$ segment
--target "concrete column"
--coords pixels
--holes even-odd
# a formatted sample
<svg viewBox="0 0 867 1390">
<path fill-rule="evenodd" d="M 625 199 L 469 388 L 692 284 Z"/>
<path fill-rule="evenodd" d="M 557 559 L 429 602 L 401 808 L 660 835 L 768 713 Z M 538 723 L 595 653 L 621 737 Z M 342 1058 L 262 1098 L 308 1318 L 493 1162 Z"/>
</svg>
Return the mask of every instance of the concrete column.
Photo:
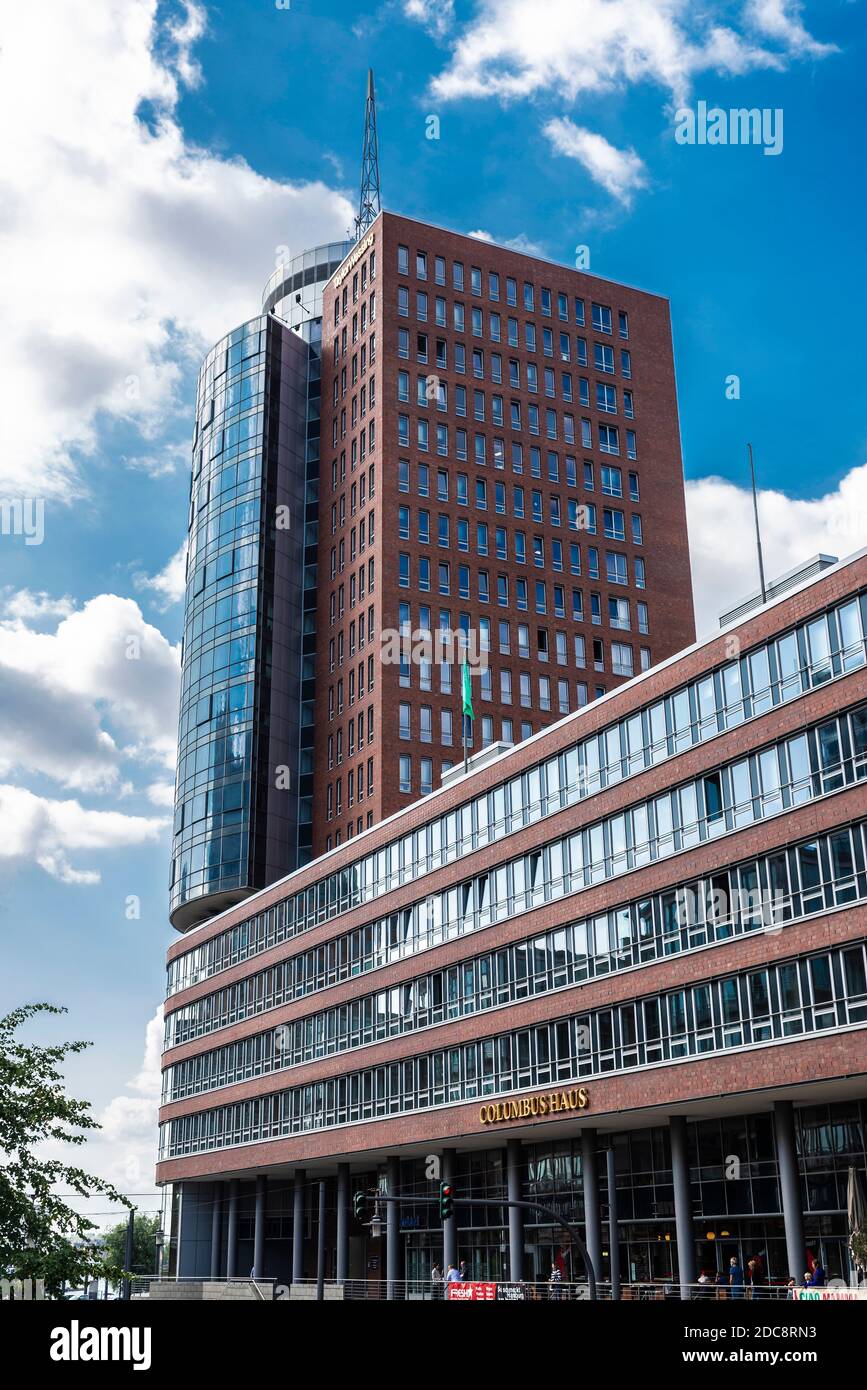
<svg viewBox="0 0 867 1390">
<path fill-rule="evenodd" d="M 449 1264 L 457 1265 L 457 1234 L 456 1215 L 443 1222 L 443 1271 L 444 1277 L 447 1272 Z M 442 1182 L 453 1185 L 456 1165 L 454 1149 L 443 1149 L 442 1158 Z"/>
<path fill-rule="evenodd" d="M 620 1274 L 618 1212 L 615 1170 L 615 1156 L 613 1147 L 609 1147 L 606 1154 L 609 1213 L 609 1246 L 611 1298 L 614 1302 L 620 1299 Z"/>
<path fill-rule="evenodd" d="M 337 1187 L 337 1231 L 336 1276 L 338 1282 L 347 1280 L 349 1276 L 349 1213 L 350 1191 L 350 1164 L 341 1162 L 338 1166 Z"/>
<path fill-rule="evenodd" d="M 221 1233 L 224 1184 L 220 1182 L 213 1182 L 212 1187 L 212 1215 L 211 1240 L 210 1277 L 215 1280 L 220 1277 L 221 1251 Z"/>
<path fill-rule="evenodd" d="M 305 1169 L 296 1169 L 294 1175 L 293 1231 L 292 1282 L 303 1279 L 303 1247 L 304 1225 L 305 1195 Z"/>
<path fill-rule="evenodd" d="M 386 1206 L 386 1249 L 387 1299 L 392 1300 L 399 1297 L 398 1282 L 400 1278 L 400 1203 L 388 1202 Z M 389 1198 L 398 1195 L 400 1190 L 400 1167 L 399 1160 L 395 1155 L 387 1158 L 387 1191 Z"/>
<path fill-rule="evenodd" d="M 227 1230 L 227 1278 L 233 1278 L 237 1276 L 238 1219 L 240 1184 L 240 1179 L 231 1179 L 229 1185 L 229 1196 Z"/>
<path fill-rule="evenodd" d="M 264 1274 L 265 1210 L 266 1203 L 267 1177 L 263 1175 L 257 1175 L 256 1184 L 254 1227 L 254 1258 L 253 1263 L 254 1277 L 261 1278 Z"/>
<path fill-rule="evenodd" d="M 800 1282 L 803 1276 L 806 1257 L 793 1109 L 791 1101 L 782 1101 L 774 1103 L 774 1118 L 781 1194 L 789 1269 L 788 1273 Z"/>
<path fill-rule="evenodd" d="M 691 1295 L 690 1285 L 696 1283 L 695 1250 L 687 1143 L 687 1122 L 683 1116 L 672 1116 L 669 1121 L 678 1263 L 681 1300 L 689 1299 Z"/>
<path fill-rule="evenodd" d="M 523 1209 L 510 1207 L 508 1211 L 509 1221 L 509 1256 L 510 1278 L 513 1282 L 519 1282 L 523 1277 L 524 1249 L 524 1234 Z M 522 1200 L 522 1170 L 523 1148 L 520 1140 L 508 1139 L 506 1151 L 507 1188 L 508 1200 Z"/>
<path fill-rule="evenodd" d="M 602 1241 L 601 1206 L 599 1188 L 597 1156 L 597 1134 L 595 1128 L 581 1130 L 582 1158 L 582 1181 L 585 1216 L 585 1242 L 597 1281 L 602 1278 Z"/>
</svg>

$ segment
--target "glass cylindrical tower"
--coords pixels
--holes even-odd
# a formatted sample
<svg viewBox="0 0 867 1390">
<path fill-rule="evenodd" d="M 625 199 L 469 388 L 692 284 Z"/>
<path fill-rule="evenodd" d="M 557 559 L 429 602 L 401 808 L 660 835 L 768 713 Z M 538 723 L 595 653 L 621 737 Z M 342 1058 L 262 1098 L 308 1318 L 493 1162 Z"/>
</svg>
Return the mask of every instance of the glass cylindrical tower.
<svg viewBox="0 0 867 1390">
<path fill-rule="evenodd" d="M 308 251 L 276 270 L 266 285 L 263 314 L 238 327 L 209 351 L 199 374 L 192 462 L 170 911 L 173 924 L 182 931 L 287 874 L 309 855 L 309 815 L 312 796 L 312 683 L 315 642 L 316 522 L 318 499 L 319 357 L 322 288 L 349 250 L 350 243 L 335 243 Z"/>
</svg>

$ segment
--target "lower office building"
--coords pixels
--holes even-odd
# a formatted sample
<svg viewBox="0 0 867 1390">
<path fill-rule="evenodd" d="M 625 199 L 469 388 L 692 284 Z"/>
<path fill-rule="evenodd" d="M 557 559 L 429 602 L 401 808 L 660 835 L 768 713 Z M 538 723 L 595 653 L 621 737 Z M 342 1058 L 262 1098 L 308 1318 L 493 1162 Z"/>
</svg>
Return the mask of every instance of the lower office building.
<svg viewBox="0 0 867 1390">
<path fill-rule="evenodd" d="M 505 1195 L 541 1201 L 578 1226 L 603 1279 L 611 1266 L 605 1219 L 615 1197 L 623 1280 L 680 1279 L 759 1257 L 772 1281 L 785 1281 L 819 1258 L 830 1275 L 847 1275 L 846 1173 L 867 1161 L 867 550 L 810 576 L 728 626 L 509 750 L 487 750 L 436 792 L 190 932 L 170 947 L 158 1180 L 173 1189 L 170 1270 L 181 1275 L 256 1274 L 286 1280 L 315 1274 L 318 1184 L 326 1180 L 326 1276 L 427 1280 L 434 1262 L 466 1260 L 475 1278 L 546 1278 L 554 1257 L 580 1278 L 580 1261 L 548 1218 L 506 1212 Z M 394 1197 L 378 1238 L 352 1214 L 352 1192 L 384 1188 Z M 440 1176 L 454 1183 L 458 1215 L 443 1230 L 433 1197 Z M 612 1150 L 616 1192 L 607 1191 L 608 1150 Z"/>
</svg>

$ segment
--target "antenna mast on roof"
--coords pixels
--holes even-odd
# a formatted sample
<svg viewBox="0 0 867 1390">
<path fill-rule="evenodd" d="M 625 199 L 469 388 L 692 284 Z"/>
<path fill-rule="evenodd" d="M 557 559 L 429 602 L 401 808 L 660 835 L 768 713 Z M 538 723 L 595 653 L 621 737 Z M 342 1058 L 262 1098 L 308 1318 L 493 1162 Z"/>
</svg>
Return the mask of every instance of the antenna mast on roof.
<svg viewBox="0 0 867 1390">
<path fill-rule="evenodd" d="M 373 69 L 369 69 L 368 75 L 359 206 L 359 211 L 355 220 L 356 240 L 360 239 L 373 222 L 381 209 L 380 192 L 380 184 Z"/>
</svg>

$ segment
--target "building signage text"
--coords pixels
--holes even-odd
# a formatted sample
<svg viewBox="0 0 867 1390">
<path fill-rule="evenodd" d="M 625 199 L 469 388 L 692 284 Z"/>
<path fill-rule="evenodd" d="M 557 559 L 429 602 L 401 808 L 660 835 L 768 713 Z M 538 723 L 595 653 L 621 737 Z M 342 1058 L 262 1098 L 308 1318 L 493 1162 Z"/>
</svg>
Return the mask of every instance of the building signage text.
<svg viewBox="0 0 867 1390">
<path fill-rule="evenodd" d="M 480 1109 L 479 1118 L 481 1124 L 488 1125 L 512 1120 L 551 1115 L 562 1115 L 571 1111 L 580 1111 L 589 1107 L 589 1094 L 587 1088 L 582 1086 L 573 1088 L 529 1095 L 483 1105 Z"/>
<path fill-rule="evenodd" d="M 334 279 L 335 289 L 339 286 L 347 275 L 373 244 L 374 240 L 374 233 L 370 232 L 349 255 L 343 264 L 336 273 Z"/>
</svg>

